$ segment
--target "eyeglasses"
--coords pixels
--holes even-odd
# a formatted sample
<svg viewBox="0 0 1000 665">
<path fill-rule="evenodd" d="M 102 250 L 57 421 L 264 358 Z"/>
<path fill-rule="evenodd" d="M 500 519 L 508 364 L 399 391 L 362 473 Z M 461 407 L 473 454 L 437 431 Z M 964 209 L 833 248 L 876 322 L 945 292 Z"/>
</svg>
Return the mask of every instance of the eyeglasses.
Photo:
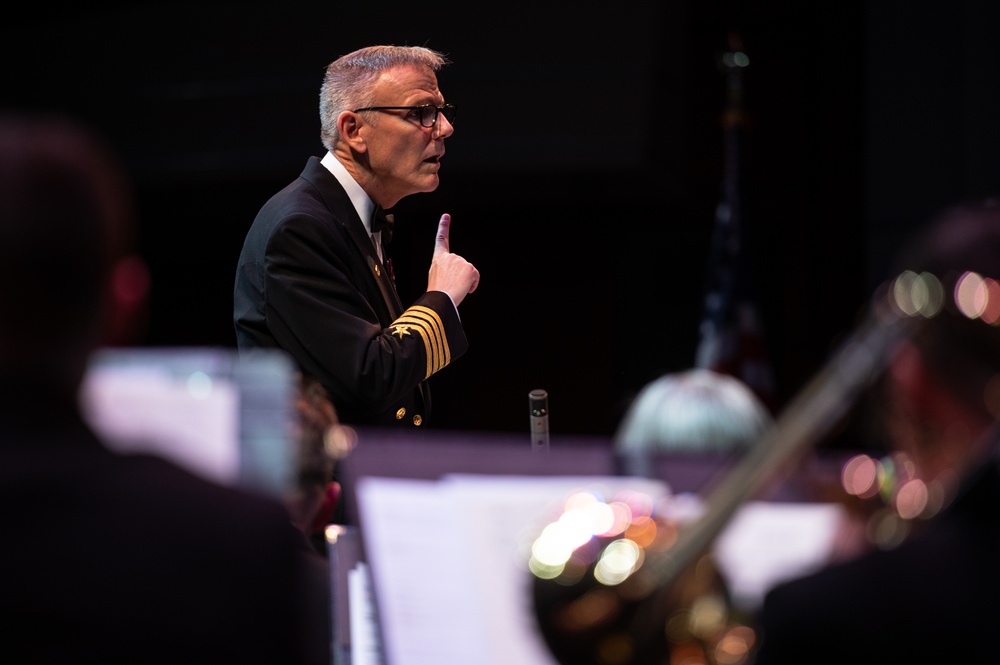
<svg viewBox="0 0 1000 665">
<path fill-rule="evenodd" d="M 434 127 L 438 119 L 439 113 L 445 117 L 449 123 L 454 124 L 457 111 L 456 106 L 451 104 L 446 104 L 439 107 L 432 104 L 427 104 L 418 106 L 377 106 L 354 109 L 353 112 L 403 110 L 418 112 L 420 125 L 426 128 Z"/>
</svg>

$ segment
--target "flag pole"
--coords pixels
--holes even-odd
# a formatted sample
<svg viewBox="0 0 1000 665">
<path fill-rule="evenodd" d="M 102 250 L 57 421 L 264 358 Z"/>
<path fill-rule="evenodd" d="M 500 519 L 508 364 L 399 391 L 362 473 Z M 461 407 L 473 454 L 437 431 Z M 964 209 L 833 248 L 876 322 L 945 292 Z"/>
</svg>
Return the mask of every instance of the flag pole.
<svg viewBox="0 0 1000 665">
<path fill-rule="evenodd" d="M 715 210 L 715 220 L 705 281 L 703 309 L 694 366 L 732 375 L 746 383 L 768 407 L 774 410 L 774 385 L 761 319 L 757 306 L 751 259 L 747 245 L 747 224 L 742 198 L 742 176 L 741 172 L 744 134 L 748 123 L 744 102 L 744 73 L 750 62 L 738 33 L 729 33 L 728 49 L 721 58 L 721 67 L 725 75 L 726 105 L 722 115 L 723 145 L 723 168 L 720 197 Z"/>
</svg>

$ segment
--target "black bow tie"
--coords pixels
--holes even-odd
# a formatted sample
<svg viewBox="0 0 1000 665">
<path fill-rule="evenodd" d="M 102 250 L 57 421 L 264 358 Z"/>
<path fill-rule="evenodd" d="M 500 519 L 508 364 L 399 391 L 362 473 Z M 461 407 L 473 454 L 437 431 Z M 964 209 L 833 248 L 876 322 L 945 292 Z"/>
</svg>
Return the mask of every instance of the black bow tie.
<svg viewBox="0 0 1000 665">
<path fill-rule="evenodd" d="M 372 233 L 382 232 L 381 239 L 382 245 L 387 245 L 391 242 L 393 221 L 393 215 L 386 214 L 381 206 L 375 206 L 372 217 L 371 226 Z"/>
</svg>

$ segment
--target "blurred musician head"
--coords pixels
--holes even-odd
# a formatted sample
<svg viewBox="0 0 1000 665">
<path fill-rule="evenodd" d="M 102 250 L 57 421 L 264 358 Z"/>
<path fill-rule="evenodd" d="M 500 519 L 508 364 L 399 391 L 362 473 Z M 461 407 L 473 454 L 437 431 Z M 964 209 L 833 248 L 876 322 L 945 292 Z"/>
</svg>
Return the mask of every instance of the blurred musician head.
<svg viewBox="0 0 1000 665">
<path fill-rule="evenodd" d="M 806 577 L 776 586 L 766 597 L 759 618 L 759 647 L 754 665 L 794 663 L 967 663 L 996 661 L 995 627 L 1000 621 L 1000 471 L 997 464 L 997 418 L 1000 410 L 1000 271 L 1000 204 L 989 201 L 949 209 L 914 236 L 899 254 L 888 293 L 906 314 L 922 321 L 890 357 L 877 394 L 889 440 L 902 470 L 880 488 L 890 516 L 869 528 L 896 532 L 897 537 L 876 539 L 878 546 L 854 559 L 837 563 Z"/>
<path fill-rule="evenodd" d="M 904 343 L 891 360 L 885 382 L 889 411 L 888 432 L 891 443 L 908 456 L 915 466 L 914 473 L 926 483 L 953 484 L 972 460 L 973 465 L 992 443 L 986 433 L 993 427 L 1000 409 L 1000 284 L 995 280 L 1000 279 L 1000 200 L 950 209 L 918 234 L 899 256 L 894 273 L 912 275 L 909 288 L 928 289 L 928 298 L 940 298 L 940 313 L 927 319 L 913 337 Z M 929 274 L 935 276 L 938 282 L 923 283 Z"/>
<path fill-rule="evenodd" d="M 5 114 L 0 119 L 0 311 L 0 374 L 15 393 L 37 390 L 62 402 L 74 398 L 90 352 L 99 345 L 118 345 L 137 340 L 144 330 L 149 277 L 145 264 L 135 252 L 136 230 L 132 197 L 125 172 L 102 138 L 66 117 Z"/>
<path fill-rule="evenodd" d="M 662 375 L 645 385 L 632 402 L 615 435 L 616 448 L 622 452 L 645 450 L 652 452 L 729 452 L 750 447 L 774 422 L 767 408 L 748 386 L 733 376 L 697 368 Z"/>
</svg>

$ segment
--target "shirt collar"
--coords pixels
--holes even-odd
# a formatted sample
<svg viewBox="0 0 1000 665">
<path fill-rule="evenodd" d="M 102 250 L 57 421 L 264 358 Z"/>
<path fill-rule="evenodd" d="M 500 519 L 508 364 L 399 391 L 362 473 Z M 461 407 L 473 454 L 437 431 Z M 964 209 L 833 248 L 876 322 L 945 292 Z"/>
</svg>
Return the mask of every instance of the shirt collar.
<svg viewBox="0 0 1000 665">
<path fill-rule="evenodd" d="M 372 234 L 371 223 L 371 218 L 375 206 L 368 195 L 354 179 L 343 165 L 329 150 L 320 162 L 335 177 L 345 190 L 369 234 Z"/>
</svg>

